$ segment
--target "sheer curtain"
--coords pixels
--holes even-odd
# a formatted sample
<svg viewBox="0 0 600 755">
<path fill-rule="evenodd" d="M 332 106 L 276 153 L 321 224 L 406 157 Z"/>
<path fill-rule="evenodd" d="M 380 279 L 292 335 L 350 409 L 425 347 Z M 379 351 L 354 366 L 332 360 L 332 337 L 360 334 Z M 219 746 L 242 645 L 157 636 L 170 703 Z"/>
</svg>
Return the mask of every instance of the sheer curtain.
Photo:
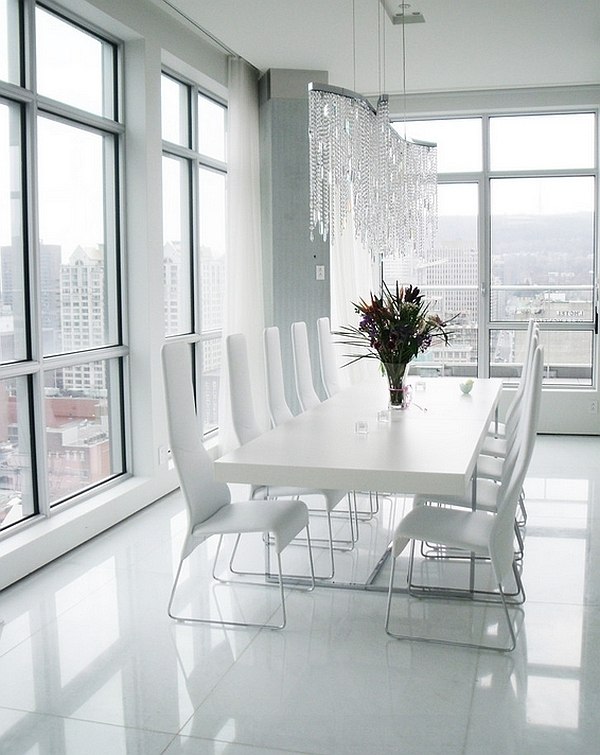
<svg viewBox="0 0 600 755">
<path fill-rule="evenodd" d="M 344 325 L 358 325 L 358 316 L 351 303 L 363 298 L 367 298 L 371 291 L 379 291 L 379 274 L 377 266 L 359 240 L 355 238 L 353 219 L 350 214 L 343 232 L 337 231 L 331 247 L 331 328 L 334 332 Z M 378 374 L 378 364 L 375 360 L 363 359 L 339 371 L 343 384 L 360 382 Z M 335 344 L 339 365 L 345 365 L 349 360 L 342 355 L 349 351 L 339 344 Z"/>
<path fill-rule="evenodd" d="M 247 340 L 255 407 L 259 424 L 266 429 L 268 424 L 262 350 L 262 335 L 264 324 L 262 255 L 260 213 L 258 72 L 244 60 L 232 56 L 229 60 L 228 137 L 227 268 L 223 331 L 224 337 L 233 333 L 243 333 Z M 231 416 L 225 344 L 223 342 L 219 405 L 219 443 L 223 453 L 237 445 L 231 421 Z"/>
</svg>

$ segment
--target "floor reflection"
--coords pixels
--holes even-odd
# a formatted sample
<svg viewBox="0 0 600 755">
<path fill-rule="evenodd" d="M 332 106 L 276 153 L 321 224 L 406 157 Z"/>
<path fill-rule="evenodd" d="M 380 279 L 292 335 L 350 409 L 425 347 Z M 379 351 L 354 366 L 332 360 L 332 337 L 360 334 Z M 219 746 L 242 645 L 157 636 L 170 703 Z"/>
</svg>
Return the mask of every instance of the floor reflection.
<svg viewBox="0 0 600 755">
<path fill-rule="evenodd" d="M 354 753 L 587 753 L 596 752 L 600 734 L 600 583 L 598 438 L 539 438 L 526 486 L 529 517 L 526 530 L 523 577 L 528 596 L 516 652 L 505 655 L 390 640 L 383 630 L 385 599 L 384 594 L 318 589 L 313 593 L 290 591 L 288 627 L 281 633 L 179 625 L 168 619 L 165 608 L 185 526 L 183 503 L 177 493 L 0 594 L 0 752 L 45 754 L 223 752 Z M 211 562 L 211 551 L 185 565 L 181 601 L 186 608 L 248 615 L 271 609 L 271 599 L 261 587 L 207 587 L 205 578 Z M 341 580 L 359 580 L 380 556 L 394 522 L 410 501 L 383 501 L 379 516 L 362 524 L 358 549 L 335 559 Z M 472 612 L 469 605 L 406 601 L 406 612 L 419 620 L 481 636 L 500 631 L 491 611 Z M 447 578 L 439 564 L 421 563 L 422 573 Z M 248 547 L 247 557 L 263 559 L 259 544 Z M 304 561 L 304 553 L 290 556 L 292 569 Z M 378 578 L 385 584 L 386 568 Z"/>
</svg>

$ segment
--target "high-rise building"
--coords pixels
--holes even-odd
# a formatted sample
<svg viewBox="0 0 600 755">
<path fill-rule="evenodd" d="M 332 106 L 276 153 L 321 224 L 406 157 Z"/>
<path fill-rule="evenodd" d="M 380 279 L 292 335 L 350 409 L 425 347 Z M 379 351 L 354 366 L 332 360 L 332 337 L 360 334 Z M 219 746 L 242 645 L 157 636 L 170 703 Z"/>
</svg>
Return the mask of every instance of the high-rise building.
<svg viewBox="0 0 600 755">
<path fill-rule="evenodd" d="M 97 247 L 84 249 L 79 245 L 71 255 L 68 263 L 61 266 L 61 284 L 60 311 L 62 346 L 62 352 L 80 351 L 83 349 L 100 346 L 104 341 L 105 326 L 103 249 Z M 68 367 L 62 370 L 63 386 L 64 390 L 99 391 L 106 389 L 104 362 L 98 361 Z"/>
<path fill-rule="evenodd" d="M 163 251 L 163 267 L 165 330 L 166 335 L 180 334 L 189 328 L 184 328 L 184 323 L 189 320 L 190 312 L 185 312 L 183 308 L 191 306 L 183 298 L 186 293 L 186 282 L 182 279 L 183 275 L 187 275 L 187 268 L 184 274 L 182 266 L 180 242 L 175 241 L 164 244 Z"/>
</svg>

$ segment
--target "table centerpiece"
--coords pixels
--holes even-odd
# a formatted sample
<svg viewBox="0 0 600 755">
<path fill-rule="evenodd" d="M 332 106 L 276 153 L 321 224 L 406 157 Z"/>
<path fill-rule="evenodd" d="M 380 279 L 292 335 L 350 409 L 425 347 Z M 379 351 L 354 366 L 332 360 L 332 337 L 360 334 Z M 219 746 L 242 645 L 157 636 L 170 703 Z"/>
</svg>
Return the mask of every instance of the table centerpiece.
<svg viewBox="0 0 600 755">
<path fill-rule="evenodd" d="M 358 303 L 352 303 L 360 319 L 358 326 L 346 325 L 335 333 L 346 346 L 361 349 L 361 353 L 345 354 L 351 359 L 345 366 L 364 358 L 378 359 L 383 373 L 387 376 L 390 409 L 406 409 L 410 402 L 410 387 L 405 383 L 410 363 L 419 354 L 425 352 L 436 340 L 448 345 L 451 332 L 448 328 L 449 321 L 445 322 L 438 315 L 429 313 L 429 304 L 417 286 L 400 287 L 397 281 L 393 291 L 383 282 L 381 296 L 370 293 L 370 301 L 360 299 Z"/>
</svg>

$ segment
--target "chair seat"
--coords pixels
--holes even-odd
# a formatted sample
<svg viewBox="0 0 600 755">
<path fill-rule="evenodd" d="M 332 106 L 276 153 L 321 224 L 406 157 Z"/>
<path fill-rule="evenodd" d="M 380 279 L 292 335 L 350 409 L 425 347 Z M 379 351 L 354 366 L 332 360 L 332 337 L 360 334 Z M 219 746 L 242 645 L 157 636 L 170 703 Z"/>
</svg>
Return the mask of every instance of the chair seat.
<svg viewBox="0 0 600 755">
<path fill-rule="evenodd" d="M 331 489 L 318 489 L 288 486 L 257 486 L 252 489 L 252 500 L 265 500 L 271 498 L 288 498 L 300 496 L 318 495 L 325 497 L 326 511 L 331 511 L 341 501 L 346 497 L 347 491 Z"/>
<path fill-rule="evenodd" d="M 501 478 L 504 461 L 502 458 L 484 455 L 482 455 L 478 458 L 477 465 L 477 476 L 480 478 L 499 481 Z"/>
<path fill-rule="evenodd" d="M 508 450 L 508 444 L 506 439 L 502 438 L 495 438 L 488 435 L 484 440 L 481 450 L 481 454 L 490 456 L 505 457 Z"/>
<path fill-rule="evenodd" d="M 476 508 L 485 512 L 495 512 L 497 508 L 497 503 L 500 487 L 497 483 L 490 479 L 477 478 Z M 414 497 L 414 507 L 421 507 L 427 503 L 432 503 L 447 504 L 451 506 L 458 506 L 462 508 L 472 508 L 472 499 L 470 493 L 463 496 L 453 496 L 445 494 L 419 494 Z"/>
<path fill-rule="evenodd" d="M 462 511 L 455 509 L 443 509 L 424 506 L 419 506 L 410 511 L 401 521 L 395 533 L 393 555 L 397 557 L 399 548 L 400 552 L 408 539 L 416 539 L 434 543 L 440 543 L 448 546 L 470 551 L 480 555 L 488 555 L 490 539 L 495 516 L 484 511 Z"/>
<path fill-rule="evenodd" d="M 193 537 L 205 537 L 216 534 L 258 533 L 256 532 L 271 533 L 274 537 L 275 549 L 278 554 L 289 544 L 308 523 L 308 509 L 303 501 L 282 500 L 277 502 L 265 501 L 248 501 L 231 503 L 222 507 L 208 519 L 194 527 L 191 533 Z"/>
<path fill-rule="evenodd" d="M 489 426 L 488 430 L 488 434 L 493 437 L 504 438 L 506 435 L 506 425 L 501 422 L 496 423 L 495 421 L 492 421 Z"/>
</svg>

